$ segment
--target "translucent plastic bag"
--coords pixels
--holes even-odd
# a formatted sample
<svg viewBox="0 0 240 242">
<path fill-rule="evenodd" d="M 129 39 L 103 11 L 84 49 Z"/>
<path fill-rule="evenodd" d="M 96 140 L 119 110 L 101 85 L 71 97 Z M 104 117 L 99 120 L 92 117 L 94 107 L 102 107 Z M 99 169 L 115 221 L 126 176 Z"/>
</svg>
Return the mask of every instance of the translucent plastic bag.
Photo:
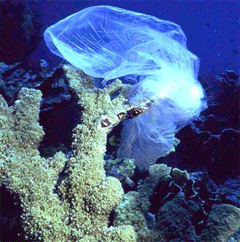
<svg viewBox="0 0 240 242">
<path fill-rule="evenodd" d="M 163 45 L 168 44 L 162 42 L 172 38 L 176 39 L 179 44 L 185 47 L 186 43 L 186 38 L 180 27 L 172 22 L 161 20 L 151 16 L 109 6 L 94 6 L 82 10 L 66 18 L 51 26 L 45 31 L 44 36 L 47 45 L 53 53 L 65 59 L 73 65 L 81 69 L 90 76 L 101 78 L 105 78 L 105 81 L 130 74 L 146 75 L 155 73 L 156 69 L 161 68 L 161 61 L 159 62 L 160 56 L 166 55 L 163 52 Z"/>
<path fill-rule="evenodd" d="M 180 26 L 172 22 L 159 19 L 155 17 L 110 6 L 94 6 L 82 10 L 70 16 L 51 26 L 45 31 L 44 36 L 47 45 L 53 53 L 63 58 L 92 77 L 103 78 L 104 86 L 109 80 L 124 76 L 130 80 L 131 76 L 139 82 L 133 85 L 129 98 L 129 102 L 139 106 L 144 102 L 152 103 L 151 108 L 139 117 L 134 119 L 125 121 L 120 147 L 118 153 L 120 157 L 134 158 L 140 168 L 146 168 L 159 157 L 167 153 L 174 143 L 174 136 L 177 131 L 188 123 L 207 107 L 203 90 L 198 80 L 199 59 L 186 48 L 186 37 Z M 139 81 L 135 76 L 140 76 Z"/>
</svg>

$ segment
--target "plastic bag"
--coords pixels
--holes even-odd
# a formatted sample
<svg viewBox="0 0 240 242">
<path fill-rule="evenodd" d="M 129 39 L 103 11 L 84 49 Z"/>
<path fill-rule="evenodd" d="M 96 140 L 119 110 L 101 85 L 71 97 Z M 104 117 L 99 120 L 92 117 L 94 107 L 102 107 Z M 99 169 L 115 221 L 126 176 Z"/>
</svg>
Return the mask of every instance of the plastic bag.
<svg viewBox="0 0 240 242">
<path fill-rule="evenodd" d="M 140 116 L 134 119 L 125 121 L 120 146 L 118 153 L 120 157 L 134 158 L 139 167 L 144 169 L 155 162 L 157 158 L 166 154 L 173 146 L 175 133 L 196 117 L 207 107 L 204 91 L 197 79 L 199 67 L 199 59 L 186 48 L 186 37 L 180 26 L 172 22 L 159 19 L 155 17 L 110 6 L 94 6 L 82 10 L 64 19 L 45 30 L 44 37 L 47 45 L 52 52 L 66 60 L 76 67 L 81 69 L 87 74 L 96 78 L 102 78 L 103 86 L 111 79 L 125 76 L 127 80 L 132 80 L 134 84 L 130 93 L 129 102 L 139 106 L 147 102 L 151 103 L 151 108 Z"/>
</svg>

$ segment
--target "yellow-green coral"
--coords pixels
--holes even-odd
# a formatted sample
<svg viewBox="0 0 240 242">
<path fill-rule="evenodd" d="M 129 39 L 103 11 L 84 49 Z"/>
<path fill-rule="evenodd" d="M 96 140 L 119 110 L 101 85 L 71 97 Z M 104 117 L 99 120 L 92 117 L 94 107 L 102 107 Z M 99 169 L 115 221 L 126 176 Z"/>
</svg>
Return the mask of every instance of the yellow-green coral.
<svg viewBox="0 0 240 242">
<path fill-rule="evenodd" d="M 24 221 L 25 227 L 29 234 L 39 235 L 43 238 L 53 237 L 57 238 L 61 238 L 61 233 L 67 232 L 65 213 L 68 209 L 68 204 L 59 200 L 57 194 L 53 193 L 54 187 L 58 178 L 58 174 L 62 169 L 66 161 L 65 156 L 61 153 L 56 154 L 53 158 L 47 159 L 41 158 L 37 149 L 40 142 L 44 134 L 42 128 L 38 123 L 38 117 L 41 98 L 41 92 L 36 90 L 23 88 L 20 92 L 18 99 L 12 107 L 8 108 L 7 104 L 1 96 L 0 103 L 0 168 L 1 180 L 4 181 L 8 188 L 19 195 L 21 200 L 24 213 L 22 217 Z"/>
<path fill-rule="evenodd" d="M 115 212 L 115 217 L 114 224 L 115 226 L 124 225 L 129 225 L 133 226 L 135 231 L 137 235 L 137 241 L 140 242 L 145 242 L 145 241 L 149 242 L 162 241 L 162 239 L 159 235 L 157 230 L 152 229 L 148 229 L 146 218 L 150 205 L 149 197 L 153 192 L 156 185 L 160 179 L 163 180 L 170 179 L 171 168 L 164 164 L 155 164 L 150 167 L 149 172 L 149 176 L 139 186 L 138 191 L 131 191 L 125 194 L 123 199 L 116 209 Z"/>
<path fill-rule="evenodd" d="M 37 240 L 41 239 L 45 241 L 103 241 L 126 242 L 135 241 L 136 237 L 132 226 L 108 227 L 108 218 L 110 213 L 118 204 L 122 200 L 123 190 L 119 181 L 112 177 L 106 177 L 104 169 L 104 154 L 106 149 L 107 133 L 120 122 L 119 113 L 123 113 L 131 108 L 127 103 L 125 98 L 128 91 L 128 86 L 124 86 L 118 80 L 102 90 L 95 89 L 91 79 L 80 72 L 65 67 L 70 85 L 79 97 L 79 103 L 84 109 L 80 124 L 75 128 L 73 136 L 73 156 L 69 159 L 61 152 L 56 153 L 54 157 L 46 159 L 41 157 L 37 149 L 44 133 L 38 122 L 41 95 L 40 91 L 23 88 L 20 92 L 18 98 L 13 107 L 9 107 L 1 95 L 0 98 L 0 181 L 5 183 L 9 190 L 20 195 L 21 202 L 24 212 L 22 216 L 27 236 L 34 236 Z M 59 179 L 59 174 L 66 164 L 67 170 L 65 179 Z M 110 94 L 121 88 L 120 95 L 111 101 Z"/>
</svg>

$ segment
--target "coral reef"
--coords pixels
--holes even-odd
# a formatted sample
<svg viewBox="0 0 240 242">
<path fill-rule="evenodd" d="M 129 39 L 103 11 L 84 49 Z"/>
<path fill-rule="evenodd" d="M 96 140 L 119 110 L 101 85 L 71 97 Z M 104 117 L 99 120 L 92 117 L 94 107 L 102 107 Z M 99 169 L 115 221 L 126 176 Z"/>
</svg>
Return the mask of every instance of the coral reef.
<svg viewBox="0 0 240 242">
<path fill-rule="evenodd" d="M 79 98 L 79 103 L 84 110 L 81 119 L 81 123 L 75 128 L 73 136 L 73 156 L 69 159 L 61 152 L 56 153 L 54 157 L 46 158 L 41 157 L 38 148 L 44 134 L 43 130 L 38 121 L 41 98 L 41 91 L 32 89 L 22 88 L 13 106 L 9 107 L 1 95 L 0 98 L 0 167 L 1 183 L 7 187 L 10 191 L 19 195 L 23 211 L 22 218 L 27 240 L 60 241 L 120 241 L 124 242 L 135 241 L 135 233 L 131 226 L 108 227 L 108 218 L 111 212 L 122 199 L 123 191 L 121 184 L 116 178 L 106 176 L 104 168 L 104 156 L 108 132 L 123 119 L 123 115 L 133 108 L 128 105 L 125 98 L 129 88 L 122 85 L 120 81 L 116 81 L 101 91 L 94 88 L 91 78 L 66 66 L 65 69 L 70 86 L 75 90 Z M 120 89 L 122 90 L 117 97 L 111 100 L 110 94 Z"/>
<path fill-rule="evenodd" d="M 204 229 L 202 233 L 199 241 L 208 241 L 219 242 L 223 242 L 227 241 L 230 237 L 232 235 L 238 230 L 239 230 L 240 222 L 240 209 L 228 204 L 218 204 L 220 205 L 215 205 L 213 206 L 209 216 L 207 224 L 206 229 Z"/>
<path fill-rule="evenodd" d="M 51 69 L 45 60 L 42 59 L 40 65 L 41 65 L 41 69 L 29 69 L 22 63 L 18 62 L 12 65 L 8 65 L 4 63 L 0 63 L 0 92 L 9 105 L 13 104 L 17 97 L 17 94 L 22 87 L 34 88 L 39 89 L 42 93 L 42 97 L 40 111 L 40 123 L 44 128 L 45 134 L 39 148 L 41 155 L 45 157 L 53 156 L 57 150 L 66 153 L 66 154 L 71 153 L 72 133 L 73 130 L 79 121 L 82 110 L 77 106 L 78 99 L 67 83 L 66 77 L 61 64 Z"/>
<path fill-rule="evenodd" d="M 114 224 L 115 226 L 124 225 L 132 225 L 137 233 L 137 241 L 141 242 L 147 241 L 151 242 L 152 241 L 160 241 L 157 231 L 152 230 L 148 229 L 147 216 L 150 220 L 151 215 L 152 214 L 148 213 L 150 206 L 149 196 L 153 194 L 155 186 L 159 179 L 170 179 L 170 174 L 171 168 L 165 165 L 161 164 L 158 164 L 150 166 L 149 177 L 139 182 L 138 191 L 131 191 L 125 194 L 123 200 L 115 210 L 115 215 Z M 152 219 L 153 222 L 156 219 Z"/>
<path fill-rule="evenodd" d="M 115 210 L 113 223 L 115 226 L 124 225 L 132 225 L 137 233 L 137 242 L 174 241 L 193 241 L 197 242 L 208 241 L 226 241 L 237 232 L 240 227 L 239 219 L 240 213 L 240 209 L 235 206 L 225 203 L 229 203 L 218 189 L 218 188 L 203 172 L 190 173 L 174 168 L 169 167 L 164 164 L 154 164 L 150 168 L 148 177 L 143 180 L 139 180 L 136 191 L 130 191 L 125 194 L 123 200 Z M 222 223 L 221 218 L 224 219 Z"/>
<path fill-rule="evenodd" d="M 130 188 L 134 186 L 134 183 L 131 178 L 134 174 L 134 171 L 136 167 L 134 160 L 130 159 L 124 159 L 118 158 L 114 160 L 112 159 L 106 159 L 107 156 L 105 156 L 106 161 L 105 164 L 104 168 L 105 168 L 107 175 L 113 176 L 117 178 L 121 181 L 123 188 L 129 187 Z"/>
<path fill-rule="evenodd" d="M 50 72 L 46 64 L 42 63 L 44 67 L 40 73 L 34 74 L 23 69 L 21 63 L 10 66 L 2 64 L 0 70 L 3 96 L 0 97 L 0 164 L 1 206 L 4 199 L 9 199 L 5 204 L 16 202 L 11 208 L 14 212 L 10 214 L 2 213 L 0 217 L 5 235 L 9 234 L 4 228 L 10 227 L 20 233 L 19 237 L 12 240 L 0 237 L 1 241 L 23 241 L 24 236 L 27 241 L 104 241 L 108 242 L 129 241 L 147 242 L 168 241 L 239 241 L 239 180 L 229 179 L 219 187 L 209 177 L 207 172 L 198 171 L 192 172 L 181 170 L 181 162 L 193 161 L 198 162 L 188 151 L 187 160 L 181 160 L 176 152 L 161 160 L 171 161 L 174 156 L 177 160 L 178 167 L 173 168 L 164 164 L 151 165 L 149 171 L 140 172 L 132 159 L 114 159 L 114 151 L 117 147 L 118 132 L 121 128 L 120 121 L 127 118 L 132 118 L 142 113 L 146 109 L 129 106 L 126 98 L 130 87 L 122 84 L 118 79 L 102 89 L 95 89 L 92 79 L 81 72 L 66 66 L 62 70 L 61 66 Z M 185 143 L 185 152 L 189 150 L 189 136 L 193 137 L 200 148 L 205 140 L 202 134 L 211 133 L 211 138 L 218 134 L 215 128 L 219 128 L 219 132 L 228 127 L 219 137 L 223 140 L 224 133 L 237 129 L 236 124 L 230 122 L 231 126 L 219 118 L 217 100 L 210 107 L 215 117 L 214 121 L 217 125 L 210 125 L 211 114 L 206 109 L 207 119 L 202 118 L 190 126 L 193 132 L 200 131 L 196 137 L 190 131 L 187 138 L 182 137 L 180 148 Z M 237 82 L 233 81 L 228 85 L 223 80 L 223 88 L 234 92 L 225 99 L 220 98 L 222 105 L 232 106 L 232 100 L 237 93 L 232 90 L 238 88 Z M 72 147 L 68 148 L 66 144 L 49 147 L 50 141 L 60 135 L 70 143 L 66 134 L 70 133 L 73 128 Z M 68 118 L 72 123 L 67 132 L 61 134 L 62 129 Z M 114 136 L 110 149 L 107 153 L 107 134 L 109 139 Z M 223 77 L 233 79 L 237 77 L 231 73 Z M 20 224 L 20 216 L 25 232 L 21 234 Z M 60 134 L 49 133 L 48 129 L 52 129 Z M 220 97 L 224 96 L 224 91 L 218 90 Z M 54 119 L 63 124 L 58 126 Z M 39 88 L 40 90 L 28 89 L 32 87 Z M 48 138 L 44 140 L 46 129 Z M 39 125 L 39 113 L 42 120 Z M 195 156 L 199 153 L 194 148 Z M 206 147 L 211 147 L 207 141 Z M 231 117 L 226 113 L 225 118 Z M 22 88 L 25 84 L 29 88 Z M 225 153 L 228 158 L 230 154 Z"/>
<path fill-rule="evenodd" d="M 60 102 L 63 100 L 69 100 L 69 94 L 68 87 L 61 82 L 64 77 L 64 73 L 62 69 L 62 64 L 60 64 L 54 68 L 50 68 L 46 62 L 42 58 L 41 62 L 46 64 L 42 64 L 40 69 L 29 69 L 21 62 L 17 62 L 11 65 L 7 65 L 5 62 L 0 62 L 0 92 L 8 103 L 8 104 L 12 105 L 16 98 L 18 93 L 22 87 L 35 88 L 40 89 L 43 94 L 43 99 L 40 104 L 45 104 L 44 108 L 51 108 L 51 104 L 54 102 Z M 59 92 L 59 88 L 63 88 L 62 92 Z M 51 96 L 48 95 L 51 91 Z M 56 90 L 58 88 L 58 93 Z M 56 92 L 58 95 L 57 97 Z M 48 104 L 48 106 L 45 105 Z"/>
</svg>

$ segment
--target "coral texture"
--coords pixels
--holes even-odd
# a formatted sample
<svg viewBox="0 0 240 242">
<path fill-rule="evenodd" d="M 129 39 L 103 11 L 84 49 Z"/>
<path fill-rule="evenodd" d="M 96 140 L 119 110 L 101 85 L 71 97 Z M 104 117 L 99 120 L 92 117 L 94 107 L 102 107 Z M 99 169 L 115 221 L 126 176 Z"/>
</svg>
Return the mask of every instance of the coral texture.
<svg viewBox="0 0 240 242">
<path fill-rule="evenodd" d="M 71 87 L 75 90 L 79 98 L 79 103 L 84 109 L 81 119 L 81 123 L 75 128 L 73 136 L 73 157 L 67 158 L 61 151 L 47 159 L 40 156 L 38 147 L 44 135 L 43 129 L 38 122 L 39 110 L 41 98 L 41 92 L 37 90 L 22 88 L 17 99 L 12 107 L 8 107 L 6 101 L 0 95 L 0 180 L 10 191 L 19 195 L 23 209 L 22 217 L 27 240 L 62 241 L 117 241 L 128 242 L 137 240 L 132 226 L 126 225 L 115 227 L 108 227 L 108 218 L 110 213 L 122 199 L 123 191 L 121 184 L 116 178 L 106 176 L 104 168 L 104 155 L 106 147 L 107 135 L 111 128 L 119 123 L 126 112 L 132 108 L 127 104 L 125 96 L 128 92 L 128 86 L 123 86 L 120 81 L 116 81 L 104 89 L 100 90 L 95 89 L 91 79 L 83 74 L 66 66 L 65 70 Z M 111 94 L 121 88 L 121 93 L 111 101 Z"/>
<path fill-rule="evenodd" d="M 139 180 L 138 184 L 137 191 L 130 191 L 124 194 L 124 198 L 115 210 L 115 218 L 113 223 L 115 226 L 126 225 L 132 225 L 137 235 L 138 242 L 191 241 L 200 242 L 220 241 L 225 242 L 234 236 L 238 236 L 240 225 L 239 219 L 240 211 L 239 207 L 224 203 L 228 200 L 222 201 L 217 190 L 217 186 L 207 178 L 200 172 L 194 173 L 189 173 L 176 168 L 173 169 L 164 164 L 155 164 L 150 166 L 149 175 L 143 180 Z"/>
<path fill-rule="evenodd" d="M 240 209 L 234 206 L 226 204 L 220 204 L 218 205 L 214 205 L 208 219 L 207 227 L 203 231 L 201 235 L 200 241 L 219 242 L 223 242 L 227 241 L 235 232 L 239 231 L 240 223 Z"/>
</svg>

